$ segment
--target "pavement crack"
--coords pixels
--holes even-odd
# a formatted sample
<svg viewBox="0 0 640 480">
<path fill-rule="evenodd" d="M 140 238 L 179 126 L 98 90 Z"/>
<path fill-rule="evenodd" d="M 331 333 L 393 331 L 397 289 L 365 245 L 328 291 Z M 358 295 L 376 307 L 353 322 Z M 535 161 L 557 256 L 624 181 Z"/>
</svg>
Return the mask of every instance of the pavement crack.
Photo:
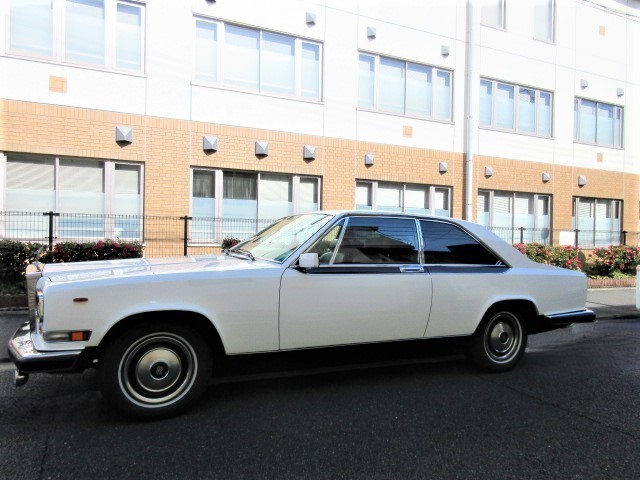
<svg viewBox="0 0 640 480">
<path fill-rule="evenodd" d="M 640 440 L 640 435 L 634 434 L 590 416 L 552 401 L 544 399 L 530 393 L 518 389 L 512 386 L 493 381 L 482 376 L 476 375 L 480 380 L 486 382 L 528 398 L 542 405 L 553 407 L 565 413 L 581 418 L 599 426 L 634 440 Z"/>
<path fill-rule="evenodd" d="M 54 409 L 54 415 L 50 423 L 49 422 L 50 428 L 46 434 L 44 445 L 44 449 L 40 464 L 38 475 L 38 480 L 42 480 L 45 476 L 45 467 L 49 454 L 49 448 L 50 442 L 57 428 L 57 422 L 59 414 L 59 409 Z M 54 396 L 60 392 L 62 382 L 62 378 L 59 378 L 57 384 L 56 388 L 54 392 Z"/>
</svg>

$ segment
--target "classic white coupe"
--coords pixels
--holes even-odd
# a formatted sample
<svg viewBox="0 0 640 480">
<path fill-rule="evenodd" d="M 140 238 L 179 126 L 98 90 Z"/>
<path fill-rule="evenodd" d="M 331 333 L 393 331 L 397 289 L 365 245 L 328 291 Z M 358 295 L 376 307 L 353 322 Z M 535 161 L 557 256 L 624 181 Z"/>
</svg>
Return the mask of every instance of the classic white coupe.
<svg viewBox="0 0 640 480">
<path fill-rule="evenodd" d="M 9 341 L 9 352 L 16 366 L 15 385 L 26 383 L 29 373 L 75 371 L 96 367 L 102 394 L 126 415 L 142 418 L 157 418 L 175 414 L 192 404 L 207 387 L 215 360 L 221 356 L 343 345 L 458 336 L 469 338 L 467 356 L 483 371 L 505 371 L 515 366 L 525 351 L 528 335 L 595 319 L 594 312 L 585 309 L 587 281 L 582 273 L 535 263 L 483 227 L 466 221 L 399 213 L 353 211 L 349 212 L 318 212 L 286 217 L 218 256 L 123 260 L 29 266 L 27 277 L 30 300 L 30 320 Z"/>
</svg>

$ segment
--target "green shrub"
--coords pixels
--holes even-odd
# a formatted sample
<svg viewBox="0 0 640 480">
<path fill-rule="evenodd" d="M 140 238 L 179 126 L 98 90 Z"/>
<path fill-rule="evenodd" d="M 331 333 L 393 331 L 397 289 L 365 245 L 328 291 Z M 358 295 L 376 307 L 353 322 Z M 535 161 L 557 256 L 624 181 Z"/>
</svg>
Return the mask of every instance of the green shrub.
<svg viewBox="0 0 640 480">
<path fill-rule="evenodd" d="M 514 245 L 518 250 L 532 260 L 537 262 L 574 270 L 582 270 L 582 262 L 580 258 L 581 253 L 580 249 L 570 246 L 554 246 L 538 243 L 532 243 L 528 244 L 520 244 Z"/>
<path fill-rule="evenodd" d="M 107 240 L 103 241 L 82 243 L 72 242 L 64 242 L 55 244 L 52 252 L 43 259 L 43 263 L 51 263 L 102 260 L 137 258 L 142 257 L 143 247 L 139 242 L 122 242 Z"/>
<path fill-rule="evenodd" d="M 226 237 L 221 241 L 221 246 L 222 250 L 224 250 L 232 247 L 238 244 L 241 240 L 237 238 L 233 237 Z"/>
<path fill-rule="evenodd" d="M 6 240 L 0 240 L 0 282 L 1 290 L 5 291 L 9 289 L 8 285 L 17 283 L 21 284 L 28 264 L 33 263 L 39 250 L 43 248 L 43 254 L 40 258 L 40 262 L 45 263 L 73 262 L 95 260 L 103 260 L 125 258 L 138 258 L 142 256 L 143 246 L 138 242 L 119 242 L 111 240 L 85 243 L 67 242 L 59 243 L 54 246 L 52 251 L 44 251 L 45 245 L 38 243 L 28 243 Z"/>
<path fill-rule="evenodd" d="M 596 248 L 590 256 L 590 272 L 596 275 L 608 276 L 611 277 L 620 276 L 620 274 L 635 274 L 636 268 L 640 262 L 640 247 L 618 246 L 611 246 L 603 248 Z"/>
<path fill-rule="evenodd" d="M 572 246 L 556 246 L 551 249 L 551 255 L 550 264 L 556 266 L 578 271 L 582 270 L 582 262 L 580 258 L 581 253 L 580 249 Z"/>
<path fill-rule="evenodd" d="M 21 280 L 24 275 L 27 264 L 34 262 L 38 250 L 45 247 L 43 244 L 35 243 L 25 243 L 7 240 L 0 240 L 0 279 L 9 282 Z"/>
<path fill-rule="evenodd" d="M 546 244 L 538 243 L 534 243 L 524 244 L 520 243 L 514 246 L 522 253 L 532 260 L 541 263 L 550 264 L 551 256 L 551 251 L 552 247 Z"/>
</svg>

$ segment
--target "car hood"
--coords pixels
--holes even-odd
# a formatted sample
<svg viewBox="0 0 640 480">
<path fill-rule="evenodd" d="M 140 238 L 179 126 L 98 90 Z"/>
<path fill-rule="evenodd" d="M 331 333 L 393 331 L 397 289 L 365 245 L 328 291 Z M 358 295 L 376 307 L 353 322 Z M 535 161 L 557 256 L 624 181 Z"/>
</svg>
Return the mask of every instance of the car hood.
<svg viewBox="0 0 640 480">
<path fill-rule="evenodd" d="M 211 271 L 235 270 L 276 267 L 280 265 L 259 259 L 253 260 L 223 255 L 210 255 L 212 256 L 190 257 L 146 258 L 114 260 L 52 264 L 46 264 L 41 267 L 41 275 L 48 278 L 52 282 L 64 282 L 85 280 L 109 277 L 122 277 L 140 275 L 149 275 L 193 272 L 206 270 Z"/>
</svg>

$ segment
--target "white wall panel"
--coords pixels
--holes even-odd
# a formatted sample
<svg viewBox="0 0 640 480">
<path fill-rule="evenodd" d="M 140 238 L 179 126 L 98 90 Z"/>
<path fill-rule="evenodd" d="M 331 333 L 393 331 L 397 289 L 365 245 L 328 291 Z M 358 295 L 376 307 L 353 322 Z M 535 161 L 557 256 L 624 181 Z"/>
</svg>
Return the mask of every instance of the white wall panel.
<svg viewBox="0 0 640 480">
<path fill-rule="evenodd" d="M 0 98 L 59 105 L 140 114 L 145 114 L 145 78 L 140 76 L 121 74 L 98 70 L 5 57 L 0 57 Z M 49 76 L 65 77 L 67 81 L 67 93 L 50 92 L 49 87 Z"/>
<path fill-rule="evenodd" d="M 138 76 L 6 56 L 4 49 L 6 35 L 0 35 L 0 94 L 3 98 L 200 121 L 457 152 L 463 152 L 464 126 L 466 0 L 277 0 L 269 1 L 241 0 L 209 2 L 202 0 L 148 0 L 146 4 L 146 73 Z M 483 129 L 478 131 L 478 152 L 482 155 L 640 173 L 640 135 L 635 134 L 640 120 L 640 60 L 640 0 L 556 0 L 555 45 L 533 39 L 532 2 L 507 1 L 506 31 L 480 26 L 479 68 L 481 76 L 550 91 L 554 94 L 553 139 L 547 139 Z M 193 85 L 194 14 L 315 40 L 323 44 L 322 103 Z M 358 110 L 358 50 L 453 70 L 453 124 Z M 624 150 L 579 144 L 573 142 L 573 103 L 575 95 L 624 107 Z M 67 93 L 49 92 L 49 76 L 67 77 Z M 0 2 L 0 25 L 7 26 L 8 2 Z M 305 12 L 316 14 L 315 25 L 306 24 Z M 366 38 L 367 26 L 376 27 L 376 39 Z M 403 136 L 404 125 L 413 127 L 412 137 Z M 441 45 L 449 46 L 449 55 L 442 55 Z M 580 88 L 581 78 L 588 80 L 588 88 Z M 618 96 L 617 88 L 624 89 L 624 95 Z"/>
<path fill-rule="evenodd" d="M 236 91 L 220 88 L 207 87 L 193 85 L 192 90 L 192 119 L 197 121 L 230 125 L 239 125 L 247 127 L 278 131 L 291 132 L 321 136 L 323 131 L 323 106 L 319 104 L 292 99 L 285 99 L 257 94 Z"/>
<path fill-rule="evenodd" d="M 358 19 L 356 15 L 347 11 L 335 9 L 327 9 L 327 23 L 331 28 L 327 35 L 324 45 L 324 101 L 325 105 L 324 118 L 324 134 L 329 137 L 353 139 L 356 137 L 356 108 L 358 89 L 357 25 Z"/>
<path fill-rule="evenodd" d="M 456 132 L 454 124 L 422 120 L 366 111 L 358 111 L 357 120 L 358 125 L 357 140 L 361 141 L 414 147 L 446 151 L 453 151 L 456 138 Z M 403 136 L 403 126 L 411 126 L 413 131 L 411 138 Z"/>
</svg>

